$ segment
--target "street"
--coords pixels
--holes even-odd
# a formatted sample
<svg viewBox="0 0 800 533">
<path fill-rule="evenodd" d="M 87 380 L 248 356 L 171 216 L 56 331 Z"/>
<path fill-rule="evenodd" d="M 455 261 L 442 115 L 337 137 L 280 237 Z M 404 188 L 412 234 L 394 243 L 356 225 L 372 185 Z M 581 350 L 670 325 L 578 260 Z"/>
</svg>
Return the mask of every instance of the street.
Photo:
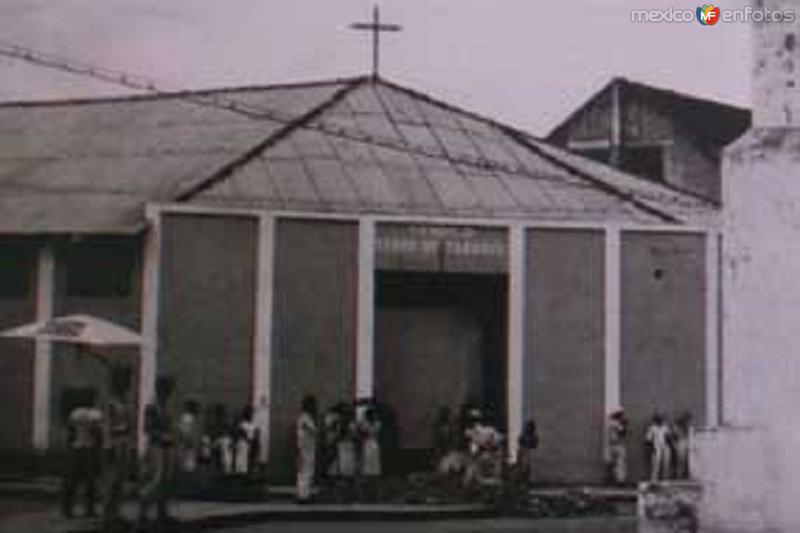
<svg viewBox="0 0 800 533">
<path fill-rule="evenodd" d="M 530 533 L 636 533 L 635 518 L 585 518 L 583 519 L 544 519 L 540 520 L 520 519 L 495 519 L 419 522 L 292 522 L 270 523 L 233 528 L 221 529 L 226 533 L 322 533 L 372 533 L 378 531 L 382 533 L 509 533 L 523 532 Z"/>
</svg>

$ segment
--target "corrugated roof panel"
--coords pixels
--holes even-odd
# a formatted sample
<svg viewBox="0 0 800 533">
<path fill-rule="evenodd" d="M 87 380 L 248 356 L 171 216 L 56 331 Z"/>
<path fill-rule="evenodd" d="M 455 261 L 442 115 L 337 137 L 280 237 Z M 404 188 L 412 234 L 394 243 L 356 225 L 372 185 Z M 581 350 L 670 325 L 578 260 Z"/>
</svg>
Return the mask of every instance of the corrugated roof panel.
<svg viewBox="0 0 800 533">
<path fill-rule="evenodd" d="M 355 184 L 345 172 L 340 161 L 331 159 L 308 159 L 306 165 L 308 173 L 315 184 L 315 188 L 327 204 L 336 206 L 353 208 L 359 206 L 359 196 Z"/>
<path fill-rule="evenodd" d="M 265 160 L 259 158 L 245 167 L 234 177 L 228 180 L 223 180 L 218 186 L 203 192 L 197 197 L 204 199 L 225 199 L 240 202 L 256 199 L 261 203 L 276 205 L 280 205 L 283 201 L 277 186 L 270 174 L 268 164 Z"/>
<path fill-rule="evenodd" d="M 313 182 L 309 178 L 304 163 L 294 160 L 280 160 L 278 161 L 268 161 L 269 176 L 283 201 L 288 205 L 306 206 L 311 204 L 320 206 L 324 205 L 324 200 L 315 190 Z"/>
<path fill-rule="evenodd" d="M 402 193 L 398 194 L 392 180 L 381 167 L 371 162 L 347 162 L 343 168 L 359 192 L 362 208 L 375 208 L 382 206 L 395 209 L 407 203 L 408 199 Z"/>
<path fill-rule="evenodd" d="M 398 123 L 422 124 L 423 118 L 418 107 L 409 96 L 398 91 L 392 90 L 380 85 L 375 88 L 384 105 L 395 118 Z"/>
<path fill-rule="evenodd" d="M 445 207 L 461 211 L 469 209 L 481 208 L 479 201 L 471 187 L 471 183 L 467 180 L 458 172 L 454 166 L 446 163 L 430 161 L 426 167 L 428 176 L 432 185 L 434 186 Z"/>
<path fill-rule="evenodd" d="M 495 211 L 512 211 L 519 207 L 504 182 L 494 174 L 463 166 L 462 165 L 461 170 L 465 177 L 469 182 L 473 191 L 479 199 L 479 204 L 488 210 Z"/>
<path fill-rule="evenodd" d="M 432 186 L 430 178 L 427 174 L 427 166 L 420 168 L 416 159 L 408 154 L 377 146 L 374 151 L 378 163 L 383 171 L 389 178 L 394 193 L 405 200 L 404 204 L 410 207 L 434 208 L 441 209 L 443 205 L 436 191 Z"/>
<path fill-rule="evenodd" d="M 421 148 L 427 152 L 432 153 L 441 153 L 441 147 L 429 129 L 425 127 L 405 124 L 399 124 L 398 127 L 400 132 L 406 143 L 413 146 Z"/>
</svg>

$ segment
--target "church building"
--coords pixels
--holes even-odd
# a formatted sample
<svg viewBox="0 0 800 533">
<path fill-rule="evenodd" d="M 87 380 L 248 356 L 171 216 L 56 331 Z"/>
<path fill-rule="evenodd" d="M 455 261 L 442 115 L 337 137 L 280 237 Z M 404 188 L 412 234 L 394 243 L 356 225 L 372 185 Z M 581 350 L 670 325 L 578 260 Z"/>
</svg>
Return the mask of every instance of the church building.
<svg viewBox="0 0 800 533">
<path fill-rule="evenodd" d="M 152 399 L 156 375 L 167 374 L 177 378 L 176 408 L 191 397 L 205 406 L 224 404 L 232 415 L 248 404 L 256 407 L 271 469 L 285 473 L 292 465 L 292 425 L 304 394 L 315 393 L 323 409 L 343 400 L 375 396 L 395 409 L 403 449 L 431 448 L 431 427 L 438 408 L 476 402 L 508 437 L 511 450 L 526 419 L 535 419 L 541 432 L 536 472 L 542 483 L 590 483 L 604 478 L 604 431 L 607 414 L 624 406 L 632 421 L 630 464 L 634 478 L 643 475 L 643 454 L 637 453 L 647 423 L 656 410 L 672 417 L 689 410 L 698 425 L 716 425 L 719 414 L 719 216 L 715 203 L 575 154 L 526 133 L 381 78 L 363 77 L 313 83 L 84 100 L 0 103 L 0 329 L 72 313 L 96 315 L 141 331 L 146 340 L 141 350 L 121 349 L 110 354 L 136 366 L 138 412 Z M 103 384 L 101 367 L 60 345 L 0 338 L 0 416 L 7 426 L 0 438 L 2 450 L 56 450 L 63 445 L 63 415 L 71 387 Z"/>
</svg>

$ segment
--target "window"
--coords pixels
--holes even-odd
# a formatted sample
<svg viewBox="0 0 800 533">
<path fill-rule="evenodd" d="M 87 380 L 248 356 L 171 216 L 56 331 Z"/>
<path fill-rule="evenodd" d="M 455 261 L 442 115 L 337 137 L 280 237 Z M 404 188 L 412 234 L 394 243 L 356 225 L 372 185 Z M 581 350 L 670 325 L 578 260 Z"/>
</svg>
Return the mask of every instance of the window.
<svg viewBox="0 0 800 533">
<path fill-rule="evenodd" d="M 68 296 L 77 297 L 106 298 L 122 298 L 130 295 L 133 281 L 136 248 L 130 242 L 114 241 L 106 242 L 92 242 L 70 245 L 66 250 L 65 257 L 66 279 L 66 291 Z"/>
<path fill-rule="evenodd" d="M 0 245 L 0 299 L 22 299 L 27 297 L 31 292 L 35 268 L 35 256 L 32 248 L 20 245 Z"/>
<path fill-rule="evenodd" d="M 621 168 L 625 171 L 651 181 L 664 182 L 665 178 L 664 173 L 664 161 L 663 163 L 664 152 L 663 148 L 659 146 L 644 146 L 640 147 L 623 147 L 621 154 Z"/>
</svg>

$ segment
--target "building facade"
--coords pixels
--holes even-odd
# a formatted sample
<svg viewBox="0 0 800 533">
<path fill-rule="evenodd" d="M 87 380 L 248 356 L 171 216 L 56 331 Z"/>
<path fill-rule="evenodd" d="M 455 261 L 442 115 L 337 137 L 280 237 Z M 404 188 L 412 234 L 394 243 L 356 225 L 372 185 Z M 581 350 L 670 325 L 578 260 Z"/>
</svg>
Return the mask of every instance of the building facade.
<svg viewBox="0 0 800 533">
<path fill-rule="evenodd" d="M 521 132 L 384 80 L 360 78 L 322 83 L 135 98 L 0 105 L 0 251 L 1 257 L 0 328 L 74 312 L 94 314 L 139 329 L 147 340 L 139 353 L 114 354 L 136 366 L 139 411 L 152 397 L 156 375 L 169 374 L 178 379 L 178 401 L 195 397 L 205 406 L 224 405 L 232 416 L 246 405 L 255 406 L 271 468 L 285 474 L 292 466 L 292 426 L 303 394 L 316 394 L 322 406 L 372 396 L 395 408 L 402 447 L 411 451 L 431 448 L 431 425 L 440 406 L 455 410 L 467 400 L 479 405 L 508 436 L 511 452 L 524 421 L 534 417 L 542 437 L 536 470 L 541 482 L 598 482 L 604 478 L 604 426 L 607 414 L 623 406 L 633 421 L 631 464 L 635 477 L 643 474 L 644 456 L 637 453 L 646 423 L 656 410 L 673 416 L 691 410 L 698 425 L 716 425 L 719 405 L 718 252 L 717 211 L 712 203 L 573 154 Z M 3 448 L 57 448 L 70 388 L 89 385 L 104 389 L 99 367 L 59 346 L 2 338 L 3 418 L 18 421 L 19 433 L 2 436 Z M 223 106 L 231 100 L 246 103 L 248 112 Z"/>
</svg>

